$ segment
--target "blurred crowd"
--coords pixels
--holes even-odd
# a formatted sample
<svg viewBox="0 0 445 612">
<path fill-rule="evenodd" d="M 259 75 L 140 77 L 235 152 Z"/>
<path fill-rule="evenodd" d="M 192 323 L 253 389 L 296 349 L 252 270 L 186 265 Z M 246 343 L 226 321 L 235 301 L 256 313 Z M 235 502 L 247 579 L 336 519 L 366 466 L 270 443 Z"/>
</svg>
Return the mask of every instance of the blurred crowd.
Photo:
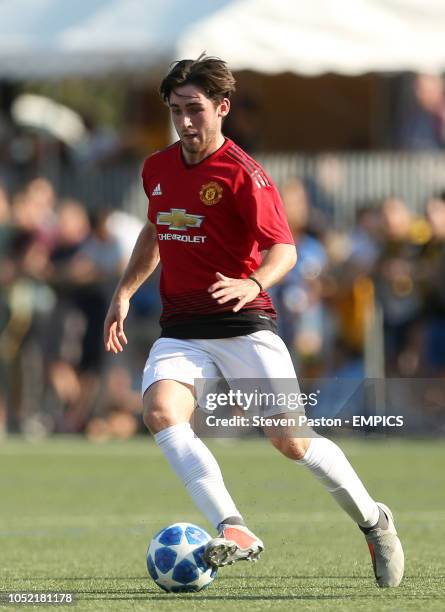
<svg viewBox="0 0 445 612">
<path fill-rule="evenodd" d="M 159 299 L 157 274 L 136 293 L 126 329 L 130 344 L 121 356 L 106 355 L 102 343 L 103 321 L 113 289 L 129 257 L 142 222 L 126 212 L 104 208 L 88 210 L 83 203 L 72 199 L 59 199 L 50 181 L 38 177 L 13 196 L 0 187 L 0 431 L 20 431 L 34 435 L 83 432 L 94 440 L 130 436 L 141 429 L 140 374 L 151 344 L 158 336 Z M 445 373 L 445 195 L 433 195 L 425 204 L 424 216 L 414 217 L 406 203 L 395 196 L 359 209 L 353 229 L 335 230 L 328 214 L 310 203 L 310 189 L 296 177 L 280 187 L 299 256 L 297 266 L 271 291 L 279 314 L 279 330 L 293 356 L 298 374 L 305 377 L 350 377 L 360 379 L 373 374 L 367 368 L 367 355 L 381 355 L 382 374 L 391 377 L 436 377 Z"/>
<path fill-rule="evenodd" d="M 283 186 L 282 193 L 290 225 L 296 242 L 299 260 L 296 266 L 274 290 L 274 298 L 280 317 L 280 332 L 293 355 L 300 375 L 309 377 L 332 376 L 361 378 L 367 376 L 410 377 L 436 377 L 445 373 L 445 244 L 445 194 L 433 196 L 425 203 L 425 214 L 420 217 L 413 215 L 406 202 L 395 196 L 358 209 L 354 227 L 349 230 L 332 229 L 329 217 L 310 205 L 307 190 L 302 182 L 296 179 Z M 378 356 L 381 351 L 381 371 L 366 369 L 366 355 Z"/>
<path fill-rule="evenodd" d="M 147 348 L 157 334 L 158 297 L 155 277 L 135 295 L 130 325 L 130 349 L 123 358 L 110 360 L 102 348 L 103 322 L 111 295 L 128 259 L 143 222 L 123 211 L 105 209 L 87 210 L 83 203 L 70 199 L 59 200 L 50 181 L 37 177 L 11 199 L 6 191 L 0 188 L 0 428 L 36 434 L 50 432 L 73 433 L 83 431 L 94 437 L 107 437 L 115 431 L 122 435 L 132 435 L 139 427 L 140 400 L 138 375 L 143 365 Z"/>
</svg>

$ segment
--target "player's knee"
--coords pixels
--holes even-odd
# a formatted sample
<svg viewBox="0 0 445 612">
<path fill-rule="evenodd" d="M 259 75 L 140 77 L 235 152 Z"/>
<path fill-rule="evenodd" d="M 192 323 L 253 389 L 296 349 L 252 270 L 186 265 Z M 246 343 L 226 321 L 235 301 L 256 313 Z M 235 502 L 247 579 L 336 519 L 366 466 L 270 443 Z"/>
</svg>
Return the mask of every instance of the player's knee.
<svg viewBox="0 0 445 612">
<path fill-rule="evenodd" d="M 295 438 L 277 437 L 275 438 L 271 438 L 271 442 L 275 448 L 281 452 L 285 456 L 290 459 L 295 460 L 300 460 L 304 458 L 307 449 L 309 445 L 310 441 L 304 438 Z"/>
<path fill-rule="evenodd" d="M 161 407 L 163 406 L 146 404 L 144 403 L 143 421 L 148 430 L 153 434 L 155 434 L 168 427 L 172 425 L 169 417 L 166 411 Z"/>
<path fill-rule="evenodd" d="M 150 386 L 145 392 L 143 398 L 143 422 L 152 434 L 156 434 L 165 429 L 172 426 L 189 421 L 193 412 L 195 405 L 195 401 L 192 386 L 169 380 L 161 380 Z"/>
</svg>

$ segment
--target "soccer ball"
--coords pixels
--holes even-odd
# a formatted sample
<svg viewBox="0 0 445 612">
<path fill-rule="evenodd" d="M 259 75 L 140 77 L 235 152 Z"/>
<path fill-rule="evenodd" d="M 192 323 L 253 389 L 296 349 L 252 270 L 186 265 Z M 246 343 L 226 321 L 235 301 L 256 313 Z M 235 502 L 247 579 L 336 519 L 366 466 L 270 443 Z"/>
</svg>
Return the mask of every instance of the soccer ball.
<svg viewBox="0 0 445 612">
<path fill-rule="evenodd" d="M 182 522 L 173 524 L 161 530 L 153 537 L 147 552 L 147 568 L 151 577 L 159 587 L 165 591 L 175 593 L 199 591 L 209 585 L 215 578 L 217 570 L 206 563 L 203 556 L 206 545 L 213 538 L 205 531 L 196 525 Z"/>
</svg>

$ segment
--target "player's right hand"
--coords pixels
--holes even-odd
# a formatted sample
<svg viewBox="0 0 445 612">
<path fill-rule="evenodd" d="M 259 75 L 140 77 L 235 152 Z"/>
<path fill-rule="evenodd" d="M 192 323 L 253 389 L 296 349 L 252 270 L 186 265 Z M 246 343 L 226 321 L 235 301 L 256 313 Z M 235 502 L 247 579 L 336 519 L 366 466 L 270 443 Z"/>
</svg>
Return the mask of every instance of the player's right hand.
<svg viewBox="0 0 445 612">
<path fill-rule="evenodd" d="M 115 296 L 112 301 L 105 319 L 104 326 L 104 343 L 106 351 L 115 353 L 116 354 L 123 351 L 123 345 L 128 343 L 124 330 L 124 322 L 129 310 L 129 299 L 123 297 Z"/>
</svg>

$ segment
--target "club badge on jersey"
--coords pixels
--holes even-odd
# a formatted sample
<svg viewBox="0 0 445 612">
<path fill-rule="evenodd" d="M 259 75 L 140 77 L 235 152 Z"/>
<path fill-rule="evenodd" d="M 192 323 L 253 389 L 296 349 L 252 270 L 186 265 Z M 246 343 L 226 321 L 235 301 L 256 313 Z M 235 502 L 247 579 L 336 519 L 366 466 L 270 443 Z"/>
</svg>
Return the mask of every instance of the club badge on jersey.
<svg viewBox="0 0 445 612">
<path fill-rule="evenodd" d="M 223 189 L 221 185 L 214 181 L 212 181 L 202 186 L 199 194 L 200 196 L 201 202 L 207 206 L 212 206 L 216 204 L 221 200 L 222 196 Z"/>
</svg>

